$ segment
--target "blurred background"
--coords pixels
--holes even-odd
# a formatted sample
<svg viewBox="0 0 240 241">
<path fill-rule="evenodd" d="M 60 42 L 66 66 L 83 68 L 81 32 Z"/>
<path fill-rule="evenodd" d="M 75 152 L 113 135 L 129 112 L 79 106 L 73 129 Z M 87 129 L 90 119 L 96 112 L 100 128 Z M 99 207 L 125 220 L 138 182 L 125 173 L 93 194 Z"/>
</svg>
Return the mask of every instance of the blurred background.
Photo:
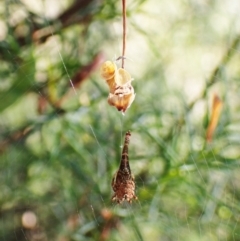
<svg viewBox="0 0 240 241">
<path fill-rule="evenodd" d="M 107 60 L 113 60 L 120 56 L 122 51 L 122 1 L 108 0 L 36 0 L 6 0 L 0 2 L 0 197 L 0 240 L 9 241 L 35 240 L 80 241 L 108 240 L 215 241 L 240 240 L 240 147 L 240 85 L 240 0 L 174 0 L 127 0 L 127 39 L 125 69 L 132 75 L 136 96 L 135 100 L 124 116 L 107 103 L 108 87 L 100 75 L 100 65 Z M 111 180 L 119 165 L 124 135 L 128 129 L 132 132 L 129 153 L 131 169 L 135 177 L 138 200 L 131 205 L 127 204 L 117 205 L 111 202 L 112 195 Z"/>
</svg>

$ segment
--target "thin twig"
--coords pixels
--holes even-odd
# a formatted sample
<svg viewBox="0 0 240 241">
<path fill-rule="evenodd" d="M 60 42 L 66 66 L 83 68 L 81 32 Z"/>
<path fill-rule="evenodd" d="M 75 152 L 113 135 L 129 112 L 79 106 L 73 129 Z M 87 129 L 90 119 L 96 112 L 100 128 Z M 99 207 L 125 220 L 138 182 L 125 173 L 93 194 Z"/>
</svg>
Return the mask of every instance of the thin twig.
<svg viewBox="0 0 240 241">
<path fill-rule="evenodd" d="M 209 88 L 215 83 L 219 80 L 218 77 L 220 72 L 223 67 L 224 66 L 229 62 L 232 57 L 236 52 L 237 51 L 235 51 L 240 43 L 240 35 L 237 35 L 236 37 L 226 52 L 222 59 L 218 65 L 214 70 L 211 75 L 207 83 L 206 82 L 206 87 L 203 93 L 188 106 L 188 109 L 192 109 L 196 102 L 206 97 Z"/>
<path fill-rule="evenodd" d="M 58 33 L 62 30 L 72 25 L 77 24 L 84 24 L 87 26 L 91 22 L 92 18 L 93 15 L 91 11 L 86 11 L 90 5 L 96 5 L 96 0 L 77 0 L 79 1 L 74 1 L 74 3 L 66 10 L 55 19 L 52 21 L 47 21 L 48 25 L 49 26 L 43 27 L 44 26 L 40 27 L 41 28 L 36 27 L 31 34 L 34 41 L 36 41 L 39 43 L 43 43 L 50 37 L 54 34 Z M 32 20 L 35 25 L 38 26 L 34 21 L 35 20 Z M 26 39 L 25 35 L 24 38 Z"/>
<path fill-rule="evenodd" d="M 226 65 L 235 53 L 237 48 L 240 43 L 240 35 L 238 35 L 231 44 L 223 57 L 221 61 L 213 72 L 210 78 L 209 79 L 207 88 L 208 87 L 215 83 L 217 80 L 218 75 L 224 65 Z"/>
<path fill-rule="evenodd" d="M 122 55 L 123 59 L 122 57 L 122 68 L 124 68 L 124 60 L 126 45 L 126 4 L 125 0 L 122 0 L 122 6 L 123 10 L 122 8 L 123 24 L 123 42 Z"/>
</svg>

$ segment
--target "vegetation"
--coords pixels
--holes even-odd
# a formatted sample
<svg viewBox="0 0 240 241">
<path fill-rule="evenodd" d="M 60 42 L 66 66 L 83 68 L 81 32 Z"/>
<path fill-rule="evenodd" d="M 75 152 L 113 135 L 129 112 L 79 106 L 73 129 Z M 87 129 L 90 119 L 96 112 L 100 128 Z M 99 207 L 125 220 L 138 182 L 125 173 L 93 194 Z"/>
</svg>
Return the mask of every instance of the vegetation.
<svg viewBox="0 0 240 241">
<path fill-rule="evenodd" d="M 145 0 L 127 1 L 127 35 L 125 69 L 132 75 L 136 98 L 124 116 L 107 103 L 108 87 L 100 75 L 99 68 L 104 61 L 115 59 L 122 54 L 122 2 L 113 0 L 99 1 L 95 0 L 29 1 L 8 0 L 0 3 L 0 169 L 0 240 L 57 240 L 61 241 L 120 240 L 180 240 L 191 241 L 240 240 L 240 190 L 239 177 L 240 137 L 239 112 L 240 108 L 239 27 L 239 0 L 212 1 L 171 1 Z M 111 201 L 112 194 L 111 181 L 119 166 L 124 136 L 128 129 L 132 134 L 129 147 L 130 168 L 135 176 L 137 201 L 117 205 Z M 206 139 L 208 128 L 213 130 L 213 135 Z M 218 107 L 212 105 L 214 97 L 218 100 Z M 211 115 L 217 125 L 211 127 Z M 215 114 L 217 108 L 220 115 Z"/>
</svg>

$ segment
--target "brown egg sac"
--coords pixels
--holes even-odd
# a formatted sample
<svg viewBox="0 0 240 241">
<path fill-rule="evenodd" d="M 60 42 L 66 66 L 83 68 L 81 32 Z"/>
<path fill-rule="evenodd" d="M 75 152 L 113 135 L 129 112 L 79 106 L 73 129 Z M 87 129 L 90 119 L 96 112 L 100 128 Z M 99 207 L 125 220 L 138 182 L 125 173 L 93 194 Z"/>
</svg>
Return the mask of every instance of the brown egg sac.
<svg viewBox="0 0 240 241">
<path fill-rule="evenodd" d="M 114 176 L 111 183 L 114 193 L 112 200 L 118 203 L 121 203 L 125 201 L 132 203 L 132 200 L 137 200 L 137 196 L 135 194 L 135 184 L 133 175 L 131 173 L 128 154 L 128 147 L 130 140 L 131 133 L 128 131 L 125 136 L 125 138 L 124 147 L 123 147 L 121 160 L 119 168 L 117 172 Z"/>
<path fill-rule="evenodd" d="M 106 81 L 109 87 L 109 91 L 108 102 L 110 105 L 114 106 L 119 110 L 117 111 L 121 111 L 124 113 L 131 105 L 135 98 L 134 88 L 132 87 L 131 83 L 133 80 L 130 75 L 126 70 L 121 68 L 117 69 L 117 67 L 115 63 L 110 61 L 105 61 L 101 67 L 101 75 Z"/>
</svg>

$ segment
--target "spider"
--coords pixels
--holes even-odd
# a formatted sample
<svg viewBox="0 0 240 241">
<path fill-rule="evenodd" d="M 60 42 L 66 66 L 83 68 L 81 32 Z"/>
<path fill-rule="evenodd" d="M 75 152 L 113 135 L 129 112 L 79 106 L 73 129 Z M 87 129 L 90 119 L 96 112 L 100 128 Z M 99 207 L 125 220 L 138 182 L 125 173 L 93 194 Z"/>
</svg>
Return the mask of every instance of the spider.
<svg viewBox="0 0 240 241">
<path fill-rule="evenodd" d="M 125 140 L 119 169 L 118 170 L 114 176 L 112 180 L 112 187 L 114 192 L 115 192 L 112 198 L 112 201 L 116 201 L 117 203 L 121 203 L 126 200 L 127 202 L 132 203 L 133 199 L 137 200 L 137 196 L 135 194 L 135 185 L 134 178 L 131 173 L 128 156 L 128 147 L 130 139 L 131 134 L 129 130 L 125 136 Z"/>
</svg>

